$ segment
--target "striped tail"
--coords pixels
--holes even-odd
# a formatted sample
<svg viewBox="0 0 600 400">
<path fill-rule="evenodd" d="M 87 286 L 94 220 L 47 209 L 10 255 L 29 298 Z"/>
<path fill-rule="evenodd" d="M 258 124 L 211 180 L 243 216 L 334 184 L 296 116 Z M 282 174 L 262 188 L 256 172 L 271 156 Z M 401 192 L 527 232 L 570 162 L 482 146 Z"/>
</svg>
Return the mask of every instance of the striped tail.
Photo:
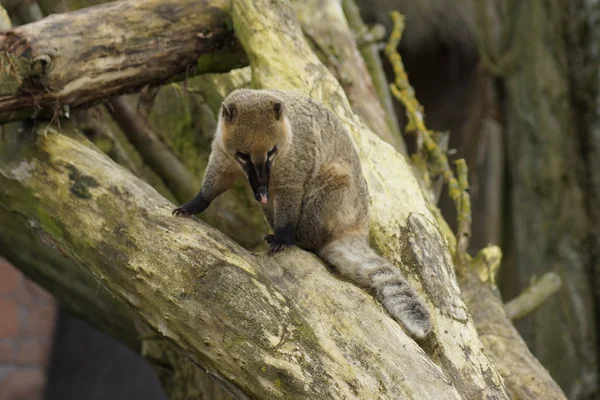
<svg viewBox="0 0 600 400">
<path fill-rule="evenodd" d="M 318 255 L 337 269 L 340 274 L 363 288 L 371 289 L 376 297 L 393 317 L 405 327 L 413 337 L 423 338 L 431 331 L 430 313 L 415 291 L 406 280 L 400 271 L 385 259 L 381 257 L 368 245 L 367 238 L 363 236 L 354 235 L 331 242 L 318 251 Z"/>
</svg>

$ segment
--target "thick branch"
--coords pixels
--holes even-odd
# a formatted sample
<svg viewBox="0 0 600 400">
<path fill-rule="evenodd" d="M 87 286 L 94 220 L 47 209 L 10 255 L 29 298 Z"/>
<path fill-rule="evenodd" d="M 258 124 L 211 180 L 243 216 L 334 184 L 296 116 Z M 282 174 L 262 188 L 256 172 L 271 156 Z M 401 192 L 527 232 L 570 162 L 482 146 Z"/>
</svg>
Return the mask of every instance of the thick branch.
<svg viewBox="0 0 600 400">
<path fill-rule="evenodd" d="M 386 119 L 391 130 L 401 137 L 402 135 L 396 115 L 386 76 L 376 43 L 372 42 L 358 43 L 359 50 L 362 55 L 372 81 L 373 87 L 376 92 L 385 114 Z M 355 35 L 364 37 L 368 30 L 367 26 L 363 22 L 358 8 L 354 0 L 342 0 L 343 10 L 349 25 Z"/>
<path fill-rule="evenodd" d="M 341 1 L 315 0 L 293 0 L 291 3 L 305 33 L 323 62 L 342 85 L 355 113 L 362 118 L 370 129 L 384 140 L 393 145 L 396 150 L 406 156 L 407 152 L 406 147 L 397 124 L 393 126 L 386 117 L 386 113 L 379 100 L 366 64 L 358 48 L 343 11 Z"/>
<path fill-rule="evenodd" d="M 74 265 L 90 271 L 119 299 L 127 303 L 141 318 L 233 389 L 239 397 L 301 399 L 374 398 L 429 398 L 434 393 L 441 398 L 460 398 L 455 389 L 418 347 L 367 293 L 335 277 L 310 254 L 295 249 L 275 258 L 249 254 L 217 231 L 194 219 L 175 218 L 171 216 L 172 205 L 145 184 L 93 149 L 51 129 L 49 135 L 14 134 L 5 139 L 0 152 L 0 189 L 2 217 L 26 228 Z M 10 233 L 2 229 L 0 236 L 4 242 L 10 240 Z"/>
<path fill-rule="evenodd" d="M 138 90 L 147 85 L 158 85 L 176 76 L 183 78 L 186 74 L 226 71 L 247 64 L 244 55 L 233 35 L 227 12 L 230 4 L 229 0 L 151 0 L 145 1 L 127 0 L 89 8 L 69 13 L 52 15 L 38 22 L 22 26 L 0 34 L 1 67 L 0 72 L 0 114 L 4 119 L 23 117 L 23 108 L 57 112 L 65 105 L 74 107 L 89 103 L 117 94 Z"/>
<path fill-rule="evenodd" d="M 510 185 L 511 217 L 512 222 L 507 233 L 514 245 L 516 280 L 519 289 L 524 289 L 534 277 L 552 271 L 558 274 L 564 283 L 562 290 L 550 298 L 534 313 L 520 321 L 523 336 L 532 351 L 548 369 L 563 389 L 568 398 L 592 396 L 598 389 L 597 326 L 592 281 L 593 252 L 594 224 L 586 198 L 591 180 L 581 174 L 585 169 L 584 160 L 595 157 L 590 144 L 582 142 L 582 129 L 574 117 L 582 111 L 573 107 L 573 82 L 568 74 L 571 64 L 565 30 L 571 17 L 567 13 L 566 3 L 558 0 L 529 1 L 515 3 L 503 20 L 512 19 L 512 29 L 504 35 L 511 38 L 511 49 L 498 60 L 505 60 L 500 72 L 507 73 L 503 82 L 504 111 L 507 162 Z M 598 67 L 592 67 L 594 73 L 598 73 Z M 516 50 L 516 56 L 509 55 Z M 517 65 L 510 65 L 514 59 Z"/>
<path fill-rule="evenodd" d="M 471 313 L 479 334 L 488 354 L 506 381 L 511 400 L 566 400 L 564 393 L 548 372 L 534 356 L 511 322 L 510 318 L 503 306 L 494 281 L 494 276 L 499 267 L 501 259 L 501 254 L 498 247 L 492 246 L 481 251 L 460 280 L 461 290 Z"/>
</svg>

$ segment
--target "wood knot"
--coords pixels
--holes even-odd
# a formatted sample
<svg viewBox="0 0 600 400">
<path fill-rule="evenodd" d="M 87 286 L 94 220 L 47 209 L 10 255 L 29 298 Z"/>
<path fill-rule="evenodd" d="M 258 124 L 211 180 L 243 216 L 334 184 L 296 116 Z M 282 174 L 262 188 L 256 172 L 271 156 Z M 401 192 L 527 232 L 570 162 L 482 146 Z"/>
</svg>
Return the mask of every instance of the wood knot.
<svg viewBox="0 0 600 400">
<path fill-rule="evenodd" d="M 33 60 L 32 67 L 32 74 L 35 76 L 43 76 L 49 69 L 52 63 L 51 57 L 46 54 L 36 56 Z"/>
</svg>

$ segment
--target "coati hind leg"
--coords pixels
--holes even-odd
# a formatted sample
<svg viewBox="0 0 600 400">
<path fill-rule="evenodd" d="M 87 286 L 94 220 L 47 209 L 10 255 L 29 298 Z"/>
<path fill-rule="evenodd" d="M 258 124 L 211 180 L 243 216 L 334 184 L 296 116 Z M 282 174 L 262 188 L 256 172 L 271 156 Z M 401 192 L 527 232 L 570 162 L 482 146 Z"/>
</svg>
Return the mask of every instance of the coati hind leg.
<svg viewBox="0 0 600 400">
<path fill-rule="evenodd" d="M 322 166 L 306 191 L 302 204 L 301 213 L 295 235 L 295 244 L 306 250 L 314 251 L 324 245 L 340 233 L 353 229 L 363 221 L 367 221 L 367 212 L 366 195 L 363 200 L 357 193 L 357 189 L 352 179 L 350 167 L 346 162 L 332 162 Z"/>
</svg>

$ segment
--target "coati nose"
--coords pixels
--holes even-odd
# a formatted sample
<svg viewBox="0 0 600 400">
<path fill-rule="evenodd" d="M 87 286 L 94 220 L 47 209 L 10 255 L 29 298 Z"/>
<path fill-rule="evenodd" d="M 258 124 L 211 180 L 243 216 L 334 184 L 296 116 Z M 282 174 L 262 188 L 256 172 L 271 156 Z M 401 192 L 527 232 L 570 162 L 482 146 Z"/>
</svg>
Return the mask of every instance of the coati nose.
<svg viewBox="0 0 600 400">
<path fill-rule="evenodd" d="M 265 188 L 260 188 L 255 192 L 254 196 L 257 201 L 262 204 L 267 204 L 268 202 L 268 190 Z"/>
</svg>

